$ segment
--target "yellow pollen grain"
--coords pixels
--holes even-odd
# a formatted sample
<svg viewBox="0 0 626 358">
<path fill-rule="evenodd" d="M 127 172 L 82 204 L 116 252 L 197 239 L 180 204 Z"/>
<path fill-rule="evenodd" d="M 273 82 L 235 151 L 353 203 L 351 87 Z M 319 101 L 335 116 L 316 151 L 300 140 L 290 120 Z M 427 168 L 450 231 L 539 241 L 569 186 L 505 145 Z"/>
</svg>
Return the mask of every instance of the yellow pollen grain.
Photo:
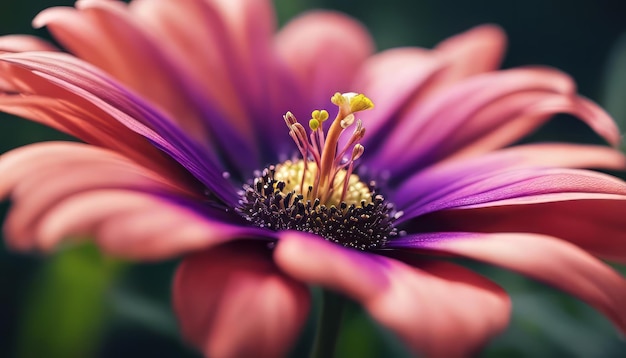
<svg viewBox="0 0 626 358">
<path fill-rule="evenodd" d="M 326 121 L 329 117 L 329 115 L 327 111 L 325 110 L 314 110 L 311 115 L 312 119 L 315 119 L 321 122 L 322 122 Z"/>
<path fill-rule="evenodd" d="M 315 130 L 314 131 L 318 129 L 320 125 L 320 121 L 318 119 L 312 118 L 309 122 L 309 128 L 310 126 L 311 130 Z"/>
<path fill-rule="evenodd" d="M 374 106 L 373 102 L 367 97 L 366 96 L 362 94 L 358 94 L 350 99 L 350 109 L 352 113 L 362 111 L 373 108 Z"/>
<path fill-rule="evenodd" d="M 304 160 L 294 161 L 289 160 L 277 165 L 276 164 L 274 177 L 276 181 L 281 181 L 285 183 L 284 193 L 294 192 L 303 195 L 305 200 L 312 200 L 316 199 L 309 197 L 308 187 L 313 187 L 317 170 L 314 162 L 308 161 L 306 173 L 304 177 L 304 182 L 302 186 L 304 193 L 300 192 L 301 183 L 304 172 Z M 371 203 L 372 194 L 368 186 L 360 180 L 356 174 L 351 174 L 349 178 L 347 190 L 343 200 L 346 204 L 360 207 L 363 200 L 367 204 Z M 332 188 L 332 193 L 326 201 L 320 204 L 328 206 L 326 207 L 334 206 L 338 207 L 341 202 L 341 196 L 343 189 L 344 181 L 347 171 L 343 168 L 336 175 Z"/>
</svg>

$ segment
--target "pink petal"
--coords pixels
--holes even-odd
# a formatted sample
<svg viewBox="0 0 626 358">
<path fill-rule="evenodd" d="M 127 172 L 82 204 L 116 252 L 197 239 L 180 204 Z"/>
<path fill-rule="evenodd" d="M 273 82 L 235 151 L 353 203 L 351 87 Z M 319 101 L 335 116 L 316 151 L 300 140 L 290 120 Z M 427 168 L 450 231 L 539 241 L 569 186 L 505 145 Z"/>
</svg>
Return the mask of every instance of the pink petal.
<svg viewBox="0 0 626 358">
<path fill-rule="evenodd" d="M 119 191 L 96 191 L 75 197 L 62 203 L 42 222 L 41 231 L 43 238 L 52 237 L 53 230 L 73 230 L 80 234 L 93 233 L 99 246 L 109 254 L 136 260 L 161 260 L 180 256 L 187 253 L 200 251 L 222 243 L 241 238 L 258 239 L 266 243 L 272 233 L 261 229 L 248 227 L 235 217 L 227 217 L 222 211 L 209 209 L 195 210 L 149 195 Z M 88 209 L 93 213 L 84 221 L 80 222 L 61 221 L 61 219 Z"/>
<path fill-rule="evenodd" d="M 87 104 L 82 108 L 70 105 L 65 101 L 33 95 L 26 96 L 0 96 L 0 109 L 18 116 L 25 117 L 72 135 L 89 143 L 119 152 L 149 168 L 163 174 L 167 173 L 171 177 L 177 177 L 184 182 L 189 182 L 188 173 L 184 173 L 180 166 L 171 159 L 164 155 L 142 137 L 128 130 L 120 123 L 116 121 L 107 121 L 108 117 L 97 109 Z"/>
<path fill-rule="evenodd" d="M 551 69 L 527 68 L 489 73 L 474 77 L 459 84 L 444 92 L 440 92 L 421 105 L 407 109 L 402 115 L 407 119 L 401 120 L 404 124 L 396 127 L 386 138 L 392 138 L 391 144 L 381 148 L 379 153 L 368 161 L 382 160 L 387 161 L 394 157 L 392 170 L 409 166 L 424 166 L 431 163 L 447 153 L 436 149 L 442 146 L 455 145 L 448 143 L 447 138 L 465 130 L 466 125 L 471 132 L 473 126 L 480 128 L 496 128 L 522 110 L 533 110 L 535 105 L 553 98 L 561 98 L 570 99 L 574 92 L 574 85 L 568 76 Z M 608 140 L 615 141 L 614 131 L 606 132 L 605 128 L 614 127 L 614 123 L 607 117 L 598 118 L 597 116 L 585 115 L 582 119 L 608 136 Z M 490 107 L 510 114 L 502 115 L 493 109 L 488 121 L 481 122 L 478 114 Z M 418 154 L 417 157 L 404 155 L 408 150 Z M 519 137 L 528 133 L 518 132 Z"/>
<path fill-rule="evenodd" d="M 275 251 L 274 258 L 279 267 L 289 275 L 301 281 L 321 285 L 345 294 L 361 303 L 374 318 L 393 331 L 412 349 L 427 356 L 464 356 L 475 352 L 492 336 L 503 330 L 508 321 L 510 302 L 504 291 L 493 283 L 456 265 L 440 262 L 414 262 L 415 268 L 398 261 L 384 257 L 345 248 L 325 241 L 318 237 L 296 233 L 286 233 L 279 241 Z"/>
<path fill-rule="evenodd" d="M 84 109 L 83 104 L 103 117 L 98 121 L 102 123 L 118 122 L 124 126 L 115 125 L 114 128 L 120 131 L 119 135 L 123 138 L 130 130 L 148 139 L 150 143 L 169 155 L 226 202 L 233 202 L 235 198 L 232 184 L 222 177 L 223 166 L 216 154 L 204 145 L 190 139 L 186 133 L 166 119 L 164 115 L 149 104 L 129 92 L 96 68 L 70 55 L 45 52 L 26 53 L 1 55 L 1 60 L 15 68 L 28 70 L 15 77 L 22 93 L 32 93 L 62 99 L 72 108 Z M 226 137 L 221 140 L 227 142 L 232 150 L 241 151 L 237 138 Z M 89 128 L 105 133 L 107 128 L 99 128 L 95 125 Z M 250 164 L 250 158 L 244 158 L 236 164 Z M 26 78 L 35 80 L 32 82 L 22 82 Z M 109 133 L 107 137 L 115 137 L 117 133 Z M 57 114 L 57 118 L 65 118 Z M 240 157 L 242 153 L 234 153 Z"/>
<path fill-rule="evenodd" d="M 288 110 L 298 112 L 300 107 L 306 107 L 308 116 L 310 110 L 296 86 L 295 79 L 273 51 L 272 36 L 275 30 L 275 20 L 271 2 L 266 0 L 251 1 L 247 0 L 189 0 L 182 3 L 174 0 L 154 1 L 133 1 L 128 7 L 134 18 L 145 33 L 154 34 L 163 53 L 170 58 L 189 83 L 199 88 L 195 94 L 203 97 L 202 103 L 214 111 L 204 110 L 206 120 L 218 141 L 227 136 L 238 136 L 244 139 L 235 146 L 233 154 L 254 153 L 244 158 L 239 157 L 234 161 L 252 163 L 246 167 L 246 176 L 258 167 L 259 162 L 268 163 L 276 160 L 274 153 L 294 149 L 289 137 L 283 131 L 276 131 L 273 124 L 282 125 L 282 115 Z"/>
<path fill-rule="evenodd" d="M 196 94 L 202 96 L 202 103 L 209 103 L 211 108 L 215 108 L 214 114 L 205 113 L 205 119 L 219 138 L 225 127 L 244 138 L 244 144 L 249 144 L 252 153 L 265 154 L 255 149 L 261 144 L 269 147 L 287 142 L 289 136 L 280 135 L 264 122 L 273 118 L 278 124 L 287 109 L 285 103 L 295 104 L 302 101 L 302 96 L 298 96 L 293 79 L 277 62 L 272 50 L 271 37 L 274 30 L 274 15 L 269 1 L 215 1 L 189 0 L 182 3 L 176 0 L 154 1 L 132 1 L 129 8 L 137 22 L 148 33 L 156 35 L 159 46 L 172 60 L 187 80 L 199 89 Z M 257 168 L 256 163 L 246 174 Z"/>
<path fill-rule="evenodd" d="M 488 206 L 473 209 L 451 210 L 432 214 L 417 219 L 410 225 L 429 231 L 513 232 L 524 232 L 548 235 L 568 241 L 602 258 L 626 264 L 626 248 L 624 244 L 626 240 L 626 221 L 623 214 L 626 209 L 626 197 L 591 198 L 576 200 L 569 200 L 552 196 L 541 196 L 533 199 L 538 203 L 524 203 L 520 200 L 510 200 L 492 203 Z"/>
<path fill-rule="evenodd" d="M 52 83 L 38 74 L 29 71 L 28 65 L 23 67 L 6 62 L 0 65 L 0 72 L 5 80 L 10 84 L 4 89 L 8 92 L 17 92 L 21 95 L 6 94 L 0 97 L 0 108 L 4 111 L 34 120 L 38 122 L 65 132 L 87 142 L 116 150 L 146 165 L 173 173 L 177 171 L 171 160 L 166 159 L 158 150 L 141 136 L 128 128 L 120 121 L 111 118 L 118 109 L 108 112 L 102 108 L 68 89 L 64 89 Z M 26 55 L 15 55 L 22 58 Z"/>
<path fill-rule="evenodd" d="M 0 73 L 3 81 L 1 90 L 8 92 L 0 96 L 0 109 L 9 113 L 27 118 L 59 130 L 95 145 L 109 148 L 122 153 L 146 166 L 161 172 L 169 172 L 173 175 L 180 176 L 178 165 L 164 155 L 139 134 L 132 131 L 119 121 L 112 118 L 112 114 L 73 92 L 55 85 L 48 80 L 24 67 L 3 61 L 0 65 Z M 17 57 L 24 57 L 23 53 Z"/>
<path fill-rule="evenodd" d="M 78 11 L 68 8 L 54 8 L 44 11 L 36 20 L 39 25 L 47 24 L 51 31 L 76 54 L 111 73 L 122 82 L 168 114 L 168 118 L 180 125 L 190 137 L 219 147 L 212 151 L 226 154 L 226 162 L 237 163 L 243 173 L 233 173 L 247 175 L 258 168 L 258 163 L 272 160 L 265 150 L 258 150 L 260 142 L 266 147 L 283 150 L 289 138 L 265 123 L 268 118 L 275 118 L 277 124 L 285 110 L 283 101 L 280 110 L 276 107 L 277 101 L 284 100 L 276 91 L 292 92 L 290 86 L 282 81 L 286 75 L 277 66 L 271 53 L 271 35 L 274 29 L 272 9 L 268 1 L 238 1 L 186 2 L 183 7 L 176 3 L 185 13 L 194 12 L 194 16 L 181 16 L 172 21 L 176 13 L 168 14 L 167 20 L 159 21 L 172 3 L 162 2 L 141 3 L 128 7 L 120 2 L 95 0 L 77 2 Z M 211 51 L 224 56 L 211 71 L 211 64 L 193 67 L 193 72 L 181 57 L 202 59 L 198 48 L 209 48 L 194 43 L 194 53 L 182 53 L 166 38 L 164 42 L 156 36 L 162 27 L 175 21 L 174 29 L 168 27 L 167 32 L 174 32 L 183 25 L 188 31 L 176 37 L 186 36 L 190 28 L 189 18 L 202 26 L 195 31 L 210 33 L 209 38 L 219 37 L 218 44 L 227 45 L 228 49 L 210 47 Z M 224 106 L 224 98 L 245 99 Z M 158 85 L 144 79 L 156 77 Z M 218 91 L 215 99 L 210 93 Z M 213 89 L 204 90 L 210 83 Z M 223 80 L 213 78 L 224 76 Z M 225 118 L 238 118 L 231 121 Z M 179 24 L 184 19 L 184 25 Z"/>
<path fill-rule="evenodd" d="M 391 196 L 392 201 L 406 214 L 397 221 L 408 231 L 530 232 L 550 235 L 570 241 L 602 257 L 626 263 L 626 249 L 622 243 L 626 226 L 622 213 L 626 204 L 626 183 L 614 177 L 589 171 L 532 167 L 537 165 L 580 166 L 600 166 L 619 169 L 624 166 L 624 156 L 611 148 L 562 144 L 532 144 L 501 150 L 488 155 L 457 162 L 452 161 L 431 168 L 415 176 L 397 188 L 397 193 Z"/>
<path fill-rule="evenodd" d="M 358 22 L 342 14 L 324 11 L 316 11 L 307 13 L 289 22 L 276 36 L 275 43 L 278 54 L 297 77 L 301 88 L 303 97 L 309 99 L 316 107 L 309 109 L 322 108 L 316 106 L 327 106 L 333 93 L 356 91 L 350 87 L 350 83 L 360 70 L 361 65 L 372 52 L 374 47 L 372 39 L 365 28 Z M 307 116 L 309 112 L 300 114 Z"/>
<path fill-rule="evenodd" d="M 417 48 L 404 48 L 387 50 L 368 59 L 364 67 L 355 80 L 356 90 L 365 93 L 373 99 L 377 106 L 375 111 L 366 112 L 360 115 L 368 127 L 368 134 L 364 141 L 365 147 L 375 151 L 381 142 L 386 142 L 383 136 L 388 135 L 388 130 L 382 130 L 383 126 L 403 127 L 415 119 L 411 116 L 406 116 L 405 112 L 422 106 L 425 101 L 434 94 L 444 90 L 467 77 L 497 69 L 504 52 L 506 38 L 501 29 L 492 25 L 482 25 L 442 42 L 433 52 Z M 387 88 L 395 88 L 389 92 Z"/>
<path fill-rule="evenodd" d="M 236 79 L 238 87 L 238 93 L 248 99 L 245 104 L 259 110 L 267 106 L 266 88 L 268 78 L 264 76 L 271 74 L 262 72 L 272 68 L 268 62 L 272 58 L 268 52 L 272 45 L 272 36 L 275 30 L 275 18 L 271 1 L 267 0 L 209 0 L 209 5 L 219 11 L 227 26 L 234 56 L 230 59 L 235 61 L 234 65 L 240 75 Z"/>
<path fill-rule="evenodd" d="M 438 92 L 422 105 L 415 104 L 401 113 L 405 118 L 406 125 L 396 129 L 392 136 L 397 143 L 393 146 L 394 153 L 415 142 L 415 135 L 423 136 L 429 141 L 423 146 L 429 148 L 434 143 L 456 131 L 477 112 L 489 105 L 500 100 L 505 100 L 515 94 L 526 94 L 525 99 L 530 94 L 535 94 L 530 99 L 544 99 L 537 94 L 562 94 L 571 95 L 575 90 L 574 85 L 569 77 L 555 70 L 540 68 L 528 68 L 494 72 L 475 76 L 453 86 L 449 90 Z M 429 133 L 421 134 L 422 130 L 428 130 Z M 439 128 L 441 132 L 434 132 L 434 128 Z"/>
<path fill-rule="evenodd" d="M 37 51 L 59 51 L 58 48 L 49 42 L 34 36 L 26 35 L 7 35 L 3 36 L 0 36 L 0 52 L 14 52 Z"/>
<path fill-rule="evenodd" d="M 368 134 L 363 140 L 367 148 L 375 147 L 387 133 L 389 128 L 402 124 L 393 122 L 400 120 L 399 112 L 415 103 L 421 103 L 429 92 L 429 88 L 435 83 L 438 75 L 450 64 L 435 53 L 419 48 L 394 48 L 371 56 L 364 64 L 355 80 L 353 91 L 364 93 L 374 101 L 376 110 L 363 112 L 359 116 L 367 126 Z M 393 87 L 393 91 L 388 90 Z"/>
<path fill-rule="evenodd" d="M 235 56 L 227 25 L 216 7 L 204 0 L 189 0 L 185 1 L 171 0 L 154 1 L 136 0 L 129 4 L 129 9 L 136 20 L 145 31 L 154 35 L 158 40 L 158 45 L 166 55 L 170 57 L 179 70 L 184 72 L 189 81 L 200 87 L 206 101 L 218 107 L 225 117 L 236 126 L 237 130 L 248 140 L 255 140 L 251 124 L 245 109 L 244 99 L 238 92 L 233 79 L 239 76 L 231 58 Z M 202 44 L 212 44 L 206 47 Z"/>
<path fill-rule="evenodd" d="M 505 102 L 493 105 L 482 111 L 464 125 L 463 130 L 451 134 L 438 150 L 443 154 L 450 153 L 456 159 L 479 155 L 511 144 L 518 140 L 547 121 L 555 114 L 566 113 L 577 117 L 589 124 L 592 129 L 614 146 L 619 144 L 621 136 L 619 129 L 610 116 L 600 107 L 588 100 L 580 97 L 570 97 L 556 96 L 544 96 L 543 100 L 529 105 L 516 103 L 510 98 Z"/>
<path fill-rule="evenodd" d="M 202 139 L 207 139 L 202 135 L 206 132 L 196 106 L 192 100 L 197 96 L 193 95 L 194 89 L 189 87 L 171 60 L 160 49 L 153 37 L 144 33 L 131 17 L 123 3 L 115 1 L 80 1 L 76 3 L 79 10 L 65 7 L 57 7 L 46 9 L 37 16 L 33 22 L 36 27 L 47 26 L 50 32 L 67 48 L 81 58 L 107 71 L 121 82 L 164 110 L 186 130 Z"/>
<path fill-rule="evenodd" d="M 21 250 L 38 250 L 49 251 L 66 239 L 74 239 L 92 236 L 104 252 L 116 256 L 136 260 L 161 260 L 179 256 L 185 253 L 198 251 L 224 242 L 243 237 L 262 239 L 266 241 L 271 232 L 229 223 L 234 217 L 225 217 L 222 211 L 207 209 L 200 212 L 154 195 L 130 190 L 110 189 L 95 189 L 71 195 L 48 207 L 36 216 L 28 216 L 27 210 L 22 207 L 14 208 L 9 214 L 5 229 L 10 244 L 13 248 Z"/>
<path fill-rule="evenodd" d="M 454 83 L 471 76 L 485 72 L 493 71 L 498 69 L 503 58 L 506 47 L 506 36 L 501 28 L 495 25 L 481 25 L 446 40 L 439 44 L 434 50 L 452 61 L 452 65 L 446 70 L 444 75 L 439 79 L 440 87 L 445 83 Z"/>
<path fill-rule="evenodd" d="M 196 195 L 197 188 L 170 176 L 163 176 L 139 165 L 119 154 L 109 150 L 81 143 L 67 142 L 42 142 L 21 147 L 4 154 L 0 161 L 0 171 L 2 178 L 0 182 L 0 197 L 4 197 L 10 192 L 20 198 L 21 193 L 29 197 L 32 191 L 40 190 L 45 191 L 45 187 L 52 181 L 57 180 L 52 175 L 64 178 L 57 183 L 63 186 L 67 186 L 66 190 L 79 190 L 74 185 L 86 184 L 90 182 L 95 183 L 99 181 L 111 183 L 130 183 L 134 181 L 138 184 L 145 185 L 145 189 L 160 189 L 169 192 L 192 197 Z M 61 191 L 54 194 L 54 190 L 49 194 L 58 195 L 63 195 Z M 72 183 L 62 183 L 69 178 Z M 78 177 L 72 179 L 73 174 Z M 91 174 L 97 172 L 98 175 Z"/>
<path fill-rule="evenodd" d="M 308 289 L 303 285 L 283 275 L 272 262 L 267 247 L 242 243 L 235 243 L 221 246 L 185 259 L 176 273 L 173 291 L 173 304 L 181 326 L 182 333 L 189 342 L 209 357 L 276 357 L 285 355 L 293 344 L 307 316 L 310 300 Z"/>
<path fill-rule="evenodd" d="M 200 249 L 237 237 L 266 237 L 262 230 L 237 226 L 243 221 L 235 215 L 227 215 L 222 211 L 206 208 L 200 213 L 156 196 L 163 195 L 185 201 L 207 200 L 196 196 L 197 188 L 184 186 L 184 182 L 173 181 L 138 165 L 117 153 L 84 144 L 59 142 L 34 144 L 13 150 L 0 158 L 0 196 L 10 195 L 13 203 L 4 227 L 8 243 L 13 248 L 23 250 L 50 250 L 65 239 L 93 235 L 105 251 L 119 256 L 142 259 L 165 258 Z"/>
<path fill-rule="evenodd" d="M 431 241 L 429 248 L 468 257 L 503 267 L 540 280 L 565 291 L 581 299 L 605 314 L 622 332 L 626 332 L 626 281 L 614 270 L 576 246 L 548 236 L 525 234 L 466 234 L 448 235 L 447 239 Z"/>
<path fill-rule="evenodd" d="M 563 143 L 535 143 L 515 146 L 488 153 L 482 155 L 480 161 L 484 160 L 483 158 L 498 156 L 510 156 L 515 162 L 508 168 L 527 166 L 539 166 L 569 168 L 587 168 L 621 170 L 626 168 L 626 156 L 620 151 L 616 149 L 598 145 L 590 145 Z M 464 154 L 459 154 L 445 160 L 452 162 L 462 158 L 467 161 Z M 458 162 L 449 164 L 457 166 L 462 164 Z"/>
</svg>

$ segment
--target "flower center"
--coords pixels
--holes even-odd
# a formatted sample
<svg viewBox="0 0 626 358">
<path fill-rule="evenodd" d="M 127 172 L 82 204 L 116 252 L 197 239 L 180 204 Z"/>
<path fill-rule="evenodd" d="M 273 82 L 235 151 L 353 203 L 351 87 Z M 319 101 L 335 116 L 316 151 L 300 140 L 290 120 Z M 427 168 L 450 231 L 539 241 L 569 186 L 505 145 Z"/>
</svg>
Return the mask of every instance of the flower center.
<svg viewBox="0 0 626 358">
<path fill-rule="evenodd" d="M 337 93 L 330 99 L 339 109 L 337 116 L 325 134 L 323 124 L 328 118 L 328 112 L 324 110 L 313 110 L 309 124 L 309 134 L 290 111 L 285 114 L 284 119 L 303 159 L 283 162 L 266 168 L 250 183 L 244 185 L 237 211 L 249 221 L 258 226 L 278 230 L 292 229 L 317 234 L 330 241 L 361 250 L 370 250 L 383 247 L 387 241 L 399 234 L 393 223 L 401 215 L 375 191 L 375 183 L 366 184 L 353 172 L 354 162 L 363 155 L 364 147 L 359 143 L 366 132 L 360 120 L 356 120 L 355 130 L 339 151 L 339 140 L 346 129 L 354 124 L 356 112 L 372 108 L 374 103 L 362 94 L 348 93 Z"/>
</svg>

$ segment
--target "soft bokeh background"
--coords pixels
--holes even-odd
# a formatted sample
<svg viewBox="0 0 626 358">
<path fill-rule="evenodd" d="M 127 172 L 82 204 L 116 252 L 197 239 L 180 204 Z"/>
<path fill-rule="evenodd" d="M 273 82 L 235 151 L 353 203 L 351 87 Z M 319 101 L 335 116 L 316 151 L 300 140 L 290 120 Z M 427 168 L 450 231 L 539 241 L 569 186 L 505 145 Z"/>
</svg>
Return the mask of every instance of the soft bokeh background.
<svg viewBox="0 0 626 358">
<path fill-rule="evenodd" d="M 50 257 L 11 253 L 0 244 L 0 357 L 198 357 L 178 340 L 174 317 L 169 309 L 169 286 L 176 262 L 153 264 L 131 264 L 104 257 L 92 246 L 69 247 Z M 581 93 L 605 105 L 620 123 L 626 123 L 626 41 L 619 38 L 626 30 L 626 2 L 619 0 L 518 0 L 507 1 L 419 0 L 409 2 L 405 0 L 276 0 L 280 23 L 302 11 L 320 7 L 344 11 L 363 21 L 372 31 L 380 49 L 405 45 L 430 47 L 446 37 L 485 22 L 500 24 L 510 36 L 510 48 L 504 66 L 509 67 L 529 64 L 544 64 L 560 68 L 569 73 L 578 81 Z M 467 262 L 471 266 L 491 277 L 511 292 L 515 304 L 510 328 L 486 348 L 482 356 L 530 357 L 555 356 L 593 357 L 620 357 L 626 355 L 626 346 L 606 320 L 582 303 L 550 288 L 513 274 Z M 407 352 L 391 335 L 377 326 L 354 304 L 346 311 L 346 325 L 340 341 L 339 356 L 346 357 L 404 356 Z M 70 0 L 2 0 L 0 4 L 0 34 L 31 33 L 46 36 L 45 30 L 31 30 L 30 21 L 37 12 L 48 6 L 72 4 Z M 3 115 L 0 119 L 0 152 L 34 141 L 64 139 L 63 135 L 22 120 Z M 557 138 L 576 141 L 600 142 L 585 126 L 564 116 L 529 139 Z M 303 356 L 311 340 L 303 337 L 293 356 Z"/>
</svg>

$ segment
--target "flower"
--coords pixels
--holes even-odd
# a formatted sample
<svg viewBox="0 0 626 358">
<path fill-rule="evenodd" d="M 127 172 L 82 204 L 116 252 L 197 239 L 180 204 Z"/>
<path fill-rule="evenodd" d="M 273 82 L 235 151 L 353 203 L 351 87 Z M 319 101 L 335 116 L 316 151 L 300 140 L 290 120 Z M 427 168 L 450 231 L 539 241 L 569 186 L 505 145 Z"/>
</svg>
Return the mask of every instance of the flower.
<svg viewBox="0 0 626 358">
<path fill-rule="evenodd" d="M 578 94 L 570 77 L 552 68 L 531 67 L 497 71 L 506 43 L 500 28 L 486 24 L 445 41 L 432 50 L 405 48 L 373 53 L 372 41 L 362 26 L 344 15 L 322 11 L 303 14 L 275 33 L 272 5 L 266 0 L 135 0 L 129 4 L 102 0 L 79 0 L 74 8 L 58 7 L 45 10 L 34 20 L 35 27 L 45 26 L 69 54 L 40 39 L 20 35 L 0 37 L 0 109 L 51 126 L 81 139 L 84 143 L 49 142 L 30 145 L 9 152 L 0 159 L 0 193 L 14 202 L 4 227 L 9 246 L 19 250 L 50 250 L 68 238 L 91 236 L 106 253 L 139 260 L 157 260 L 184 255 L 173 288 L 174 305 L 184 338 L 208 356 L 282 356 L 294 341 L 311 305 L 307 285 L 319 285 L 357 300 L 380 323 L 392 330 L 413 350 L 431 356 L 463 355 L 478 349 L 508 324 L 510 299 L 498 285 L 442 257 L 459 256 L 483 261 L 528 275 L 577 296 L 605 314 L 621 330 L 626 332 L 626 281 L 600 259 L 626 262 L 626 224 L 620 212 L 626 208 L 626 183 L 611 176 L 578 168 L 623 169 L 626 161 L 620 152 L 605 146 L 547 143 L 509 146 L 560 112 L 577 116 L 615 147 L 620 133 L 606 112 Z M 329 97 L 338 110 L 335 120 L 330 119 Z"/>
</svg>

